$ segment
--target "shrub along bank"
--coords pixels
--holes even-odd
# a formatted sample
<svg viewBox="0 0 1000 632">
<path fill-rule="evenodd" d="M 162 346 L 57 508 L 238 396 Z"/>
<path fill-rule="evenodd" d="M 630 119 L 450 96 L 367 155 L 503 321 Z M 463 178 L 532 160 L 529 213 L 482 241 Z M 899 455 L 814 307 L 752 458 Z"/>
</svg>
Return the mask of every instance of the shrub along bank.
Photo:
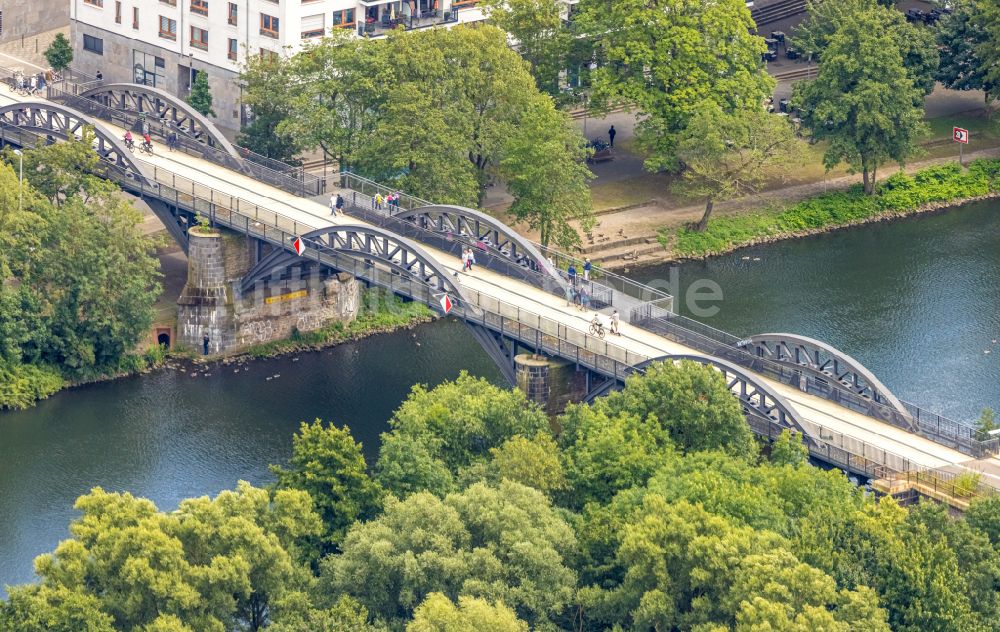
<svg viewBox="0 0 1000 632">
<path fill-rule="evenodd" d="M 788 206 L 753 213 L 714 218 L 705 231 L 699 233 L 688 227 L 660 231 L 659 240 L 678 258 L 690 258 L 722 254 L 742 247 L 775 240 L 818 233 L 837 228 L 912 214 L 1000 193 L 1000 159 L 979 159 L 964 168 L 955 162 L 926 168 L 913 174 L 897 173 L 881 183 L 875 195 L 865 195 L 860 186 L 854 186 L 847 190 L 828 193 L 804 200 Z"/>
</svg>

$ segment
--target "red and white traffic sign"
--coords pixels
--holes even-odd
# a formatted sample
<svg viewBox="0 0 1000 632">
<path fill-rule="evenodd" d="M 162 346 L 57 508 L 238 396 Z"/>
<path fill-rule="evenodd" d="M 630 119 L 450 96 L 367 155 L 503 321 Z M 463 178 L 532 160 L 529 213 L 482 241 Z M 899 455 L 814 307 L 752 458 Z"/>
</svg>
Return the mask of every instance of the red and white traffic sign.
<svg viewBox="0 0 1000 632">
<path fill-rule="evenodd" d="M 957 127 L 953 127 L 953 140 L 958 143 L 969 144 L 969 130 Z"/>
<path fill-rule="evenodd" d="M 440 304 L 445 314 L 447 314 L 451 311 L 453 307 L 453 303 L 448 295 L 449 294 L 444 294 L 440 300 Z"/>
<path fill-rule="evenodd" d="M 299 256 L 302 256 L 305 250 L 305 245 L 301 238 L 301 237 L 296 236 L 292 244 L 294 249 Z"/>
</svg>

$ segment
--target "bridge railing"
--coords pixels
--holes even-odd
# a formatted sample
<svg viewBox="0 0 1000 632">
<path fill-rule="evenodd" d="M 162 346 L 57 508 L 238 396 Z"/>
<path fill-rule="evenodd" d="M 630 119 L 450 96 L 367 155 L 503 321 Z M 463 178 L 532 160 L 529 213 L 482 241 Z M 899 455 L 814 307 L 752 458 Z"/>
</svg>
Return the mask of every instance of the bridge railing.
<svg viewBox="0 0 1000 632">
<path fill-rule="evenodd" d="M 55 86 L 48 86 L 47 98 L 122 128 L 140 132 L 141 120 L 147 122 L 150 134 L 164 144 L 162 149 L 166 150 L 166 140 L 171 131 L 177 132 L 177 149 L 186 154 L 200 157 L 220 165 L 239 168 L 260 180 L 293 194 L 305 197 L 320 195 L 325 189 L 325 181 L 302 170 L 254 153 L 245 148 L 235 146 L 244 164 L 237 164 L 229 153 L 205 143 L 185 130 L 153 115 L 144 117 L 139 111 L 109 107 L 95 99 L 79 96 Z"/>
<path fill-rule="evenodd" d="M 977 429 L 937 415 L 932 415 L 914 406 L 907 411 L 917 410 L 919 414 L 904 415 L 895 409 L 844 388 L 833 379 L 823 380 L 788 365 L 757 356 L 738 346 L 740 339 L 698 322 L 662 309 L 651 309 L 644 306 L 632 315 L 632 323 L 702 352 L 720 357 L 807 393 L 833 401 L 844 407 L 918 434 L 935 442 L 978 458 L 997 453 L 997 438 L 984 441 L 977 437 Z"/>
<path fill-rule="evenodd" d="M 465 305 L 455 296 L 453 315 L 487 326 L 538 350 L 576 360 L 580 364 L 613 378 L 623 378 L 629 366 L 643 362 L 647 357 L 569 327 L 555 319 L 545 317 L 480 291 L 463 288 L 473 304 Z M 150 165 L 155 184 L 151 186 L 110 171 L 107 175 L 132 192 L 160 200 L 191 213 L 205 216 L 214 225 L 220 225 L 287 249 L 295 237 L 310 231 L 313 227 L 239 197 L 196 182 L 156 165 Z M 399 295 L 434 306 L 441 292 L 437 287 L 366 262 L 363 258 L 342 253 L 318 241 L 310 241 L 303 260 L 314 260 L 386 288 Z M 44 143 L 44 138 L 25 130 L 0 129 L 0 142 L 12 141 L 22 146 Z M 9 137 L 12 132 L 18 135 L 16 140 Z"/>
</svg>

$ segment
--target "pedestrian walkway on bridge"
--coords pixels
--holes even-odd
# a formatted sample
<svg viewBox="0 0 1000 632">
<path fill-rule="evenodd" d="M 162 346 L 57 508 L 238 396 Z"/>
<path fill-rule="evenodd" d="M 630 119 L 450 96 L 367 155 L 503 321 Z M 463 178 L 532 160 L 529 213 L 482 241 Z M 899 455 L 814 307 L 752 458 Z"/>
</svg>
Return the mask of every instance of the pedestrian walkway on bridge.
<svg viewBox="0 0 1000 632">
<path fill-rule="evenodd" d="M 996 440 L 980 442 L 971 427 L 892 401 L 891 393 L 860 394 L 834 384 L 818 389 L 819 380 L 804 376 L 806 363 L 778 354 L 769 359 L 760 355 L 776 344 L 789 348 L 797 342 L 764 336 L 744 341 L 672 314 L 662 292 L 643 296 L 640 286 L 620 277 L 605 277 L 605 311 L 614 307 L 627 316 L 613 342 L 594 338 L 587 333 L 592 313 L 565 306 L 564 279 L 555 274 L 551 261 L 564 256 L 527 245 L 514 232 L 474 210 L 440 206 L 408 197 L 393 213 L 373 208 L 370 199 L 379 193 L 376 184 L 346 173 L 341 191 L 347 201 L 348 216 L 331 216 L 327 203 L 331 190 L 315 201 L 268 184 L 230 164 L 224 165 L 187 153 L 159 151 L 151 155 L 124 155 L 125 171 L 108 171 L 125 189 L 147 199 L 173 205 L 174 213 L 202 212 L 217 224 L 291 251 L 293 238 L 301 237 L 317 263 L 340 268 L 436 307 L 442 287 L 454 293 L 457 317 L 545 353 L 559 355 L 605 377 L 612 386 L 633 370 L 657 359 L 691 358 L 721 370 L 750 415 L 755 432 L 771 436 L 784 427 L 801 429 L 814 456 L 871 477 L 878 468 L 901 472 L 935 470 L 980 472 L 985 483 L 1000 489 L 1000 459 L 996 459 Z M 26 139 L 79 133 L 79 128 L 61 129 L 57 122 L 64 119 L 66 108 L 42 102 L 28 102 L 10 93 L 0 93 L 0 137 L 7 143 L 29 144 Z M 485 226 L 510 242 L 504 252 L 500 236 L 491 240 L 490 256 L 471 273 L 462 272 L 458 251 L 483 239 L 481 234 L 439 229 L 447 219 L 451 226 Z M 400 278 L 400 258 L 410 255 L 438 273 L 437 286 L 418 287 L 425 280 Z M 122 137 L 125 130 L 111 121 L 92 120 L 103 144 Z M 364 253 L 335 247 L 346 239 L 359 248 L 361 233 L 383 250 Z M 17 117 L 17 112 L 29 110 L 53 114 L 29 119 Z M 534 262 L 511 257 L 537 251 Z M 378 263 L 375 253 L 390 258 Z M 864 371 L 854 366 L 854 379 Z"/>
</svg>

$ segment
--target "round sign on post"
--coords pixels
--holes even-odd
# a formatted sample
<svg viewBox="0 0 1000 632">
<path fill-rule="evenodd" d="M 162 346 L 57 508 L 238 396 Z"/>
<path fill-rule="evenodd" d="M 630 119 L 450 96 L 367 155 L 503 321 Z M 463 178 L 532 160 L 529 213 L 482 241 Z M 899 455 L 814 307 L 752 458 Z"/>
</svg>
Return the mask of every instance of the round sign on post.
<svg viewBox="0 0 1000 632">
<path fill-rule="evenodd" d="M 298 256 L 302 256 L 305 250 L 305 245 L 301 238 L 297 236 L 294 240 L 292 245 Z"/>
<path fill-rule="evenodd" d="M 959 159 L 960 165 L 964 165 L 963 154 L 964 145 L 969 143 L 969 130 L 962 128 L 955 126 L 957 127 L 953 127 L 953 140 L 958 143 L 959 143 L 960 151 Z"/>
</svg>

